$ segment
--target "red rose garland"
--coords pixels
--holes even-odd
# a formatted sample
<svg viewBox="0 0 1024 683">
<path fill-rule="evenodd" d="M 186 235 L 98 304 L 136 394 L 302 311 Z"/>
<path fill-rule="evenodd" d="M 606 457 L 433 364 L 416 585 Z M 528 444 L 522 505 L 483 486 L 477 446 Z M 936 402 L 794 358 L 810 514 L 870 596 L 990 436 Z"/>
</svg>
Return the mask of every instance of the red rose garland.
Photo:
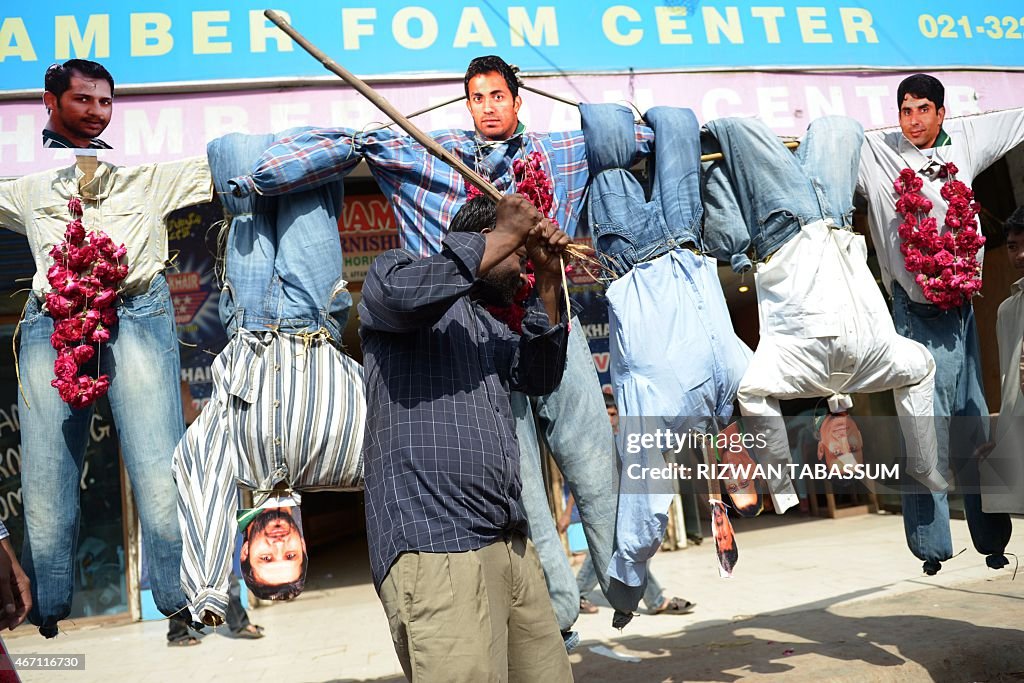
<svg viewBox="0 0 1024 683">
<path fill-rule="evenodd" d="M 945 218 L 946 232 L 939 234 L 936 218 L 928 216 L 934 204 L 920 193 L 924 181 L 910 168 L 903 169 L 893 185 L 899 196 L 895 208 L 904 218 L 897 231 L 903 242 L 900 252 L 904 255 L 906 271 L 916 275 L 915 279 L 927 299 L 944 310 L 955 308 L 969 302 L 982 288 L 981 267 L 977 260 L 977 253 L 986 240 L 979 232 L 976 217 L 980 209 L 970 188 L 955 178 L 958 169 L 953 163 L 947 163 L 940 172 L 940 177 L 948 178 L 941 189 L 941 196 L 949 203 Z"/>
<path fill-rule="evenodd" d="M 543 215 L 547 217 L 553 205 L 553 186 L 542 165 L 544 157 L 540 152 L 529 152 L 525 159 L 519 158 L 514 159 L 512 168 L 516 191 L 526 197 Z M 532 264 L 527 262 L 526 281 L 515 295 L 513 304 L 506 307 L 486 306 L 490 313 L 497 319 L 503 322 L 512 330 L 522 334 L 522 322 L 525 316 L 524 305 L 535 284 L 535 276 L 532 270 Z M 467 202 L 481 195 L 481 191 L 467 182 Z M 557 226 L 557 221 L 551 219 Z"/>
<path fill-rule="evenodd" d="M 95 378 L 80 373 L 83 365 L 99 355 L 100 345 L 110 339 L 110 330 L 118 324 L 114 304 L 117 296 L 116 286 L 127 276 L 128 266 L 121 262 L 127 251 L 124 245 L 116 246 L 108 235 L 100 231 L 87 235 L 81 220 L 83 213 L 81 201 L 73 197 L 67 204 L 73 220 L 67 224 L 64 242 L 54 246 L 48 254 L 55 260 L 46 275 L 52 289 L 45 296 L 47 310 L 55 322 L 51 343 L 58 353 L 54 366 L 55 378 L 51 383 L 63 400 L 74 408 L 88 407 L 109 390 L 110 378 L 105 374 Z"/>
</svg>

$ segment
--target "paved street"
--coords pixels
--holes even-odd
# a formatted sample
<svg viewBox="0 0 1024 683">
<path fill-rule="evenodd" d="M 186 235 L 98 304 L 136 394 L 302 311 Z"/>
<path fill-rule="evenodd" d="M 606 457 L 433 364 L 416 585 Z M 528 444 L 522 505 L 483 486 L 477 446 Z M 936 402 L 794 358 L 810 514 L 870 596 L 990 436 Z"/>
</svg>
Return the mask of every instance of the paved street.
<svg viewBox="0 0 1024 683">
<path fill-rule="evenodd" d="M 905 546 L 901 517 L 889 515 L 864 516 L 832 521 L 789 515 L 736 522 L 740 559 L 734 579 L 718 579 L 710 538 L 703 545 L 655 557 L 653 569 L 668 591 L 699 603 L 694 614 L 683 616 L 639 616 L 621 634 L 610 627 L 611 609 L 578 620 L 584 644 L 571 656 L 577 681 L 733 681 L 774 679 L 789 681 L 1007 681 L 1024 679 L 1024 609 L 1024 575 L 1013 581 L 1013 565 L 999 572 L 989 570 L 972 548 L 947 563 L 937 577 L 925 577 Z M 46 641 L 26 627 L 6 639 L 13 653 L 86 654 L 85 672 L 23 672 L 24 681 L 161 681 L 299 681 L 311 683 L 402 680 L 382 610 L 370 585 L 363 544 L 354 543 L 327 557 L 312 557 L 311 588 L 295 602 L 251 611 L 251 618 L 267 628 L 267 637 L 258 641 L 237 641 L 218 633 L 208 634 L 198 648 L 174 649 L 165 647 L 163 623 L 75 627 L 70 624 L 58 639 Z M 956 549 L 970 545 L 965 523 L 953 521 Z M 1024 541 L 1017 537 L 1008 551 L 1024 554 Z"/>
</svg>

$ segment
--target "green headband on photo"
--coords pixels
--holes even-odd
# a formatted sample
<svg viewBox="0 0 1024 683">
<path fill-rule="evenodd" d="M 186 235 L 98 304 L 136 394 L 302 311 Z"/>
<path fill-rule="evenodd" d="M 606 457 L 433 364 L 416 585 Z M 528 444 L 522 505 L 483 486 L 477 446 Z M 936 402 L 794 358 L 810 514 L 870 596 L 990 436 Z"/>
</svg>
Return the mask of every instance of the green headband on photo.
<svg viewBox="0 0 1024 683">
<path fill-rule="evenodd" d="M 239 530 L 244 536 L 249 525 L 260 513 L 264 509 L 260 508 L 254 508 L 252 509 L 239 509 L 236 513 L 236 520 L 238 524 Z"/>
</svg>

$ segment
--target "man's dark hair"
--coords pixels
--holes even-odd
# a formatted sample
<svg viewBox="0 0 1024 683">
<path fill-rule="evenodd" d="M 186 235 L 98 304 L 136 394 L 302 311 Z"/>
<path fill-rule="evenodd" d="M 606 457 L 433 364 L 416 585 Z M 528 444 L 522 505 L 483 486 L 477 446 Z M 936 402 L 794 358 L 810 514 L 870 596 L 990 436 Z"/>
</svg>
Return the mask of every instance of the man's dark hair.
<svg viewBox="0 0 1024 683">
<path fill-rule="evenodd" d="M 82 76 L 94 79 L 102 79 L 107 81 L 110 86 L 112 96 L 114 91 L 114 81 L 107 69 L 97 62 L 79 59 L 72 59 L 60 64 L 53 64 L 46 71 L 44 81 L 45 90 L 55 95 L 59 101 L 62 96 L 70 86 L 71 77 L 76 73 Z"/>
<path fill-rule="evenodd" d="M 722 560 L 725 567 L 730 573 L 738 562 L 738 549 L 735 544 L 732 547 L 724 551 Z"/>
<path fill-rule="evenodd" d="M 616 404 L 615 399 L 612 393 L 605 391 L 603 394 L 606 409 L 611 408 L 617 408 Z"/>
<path fill-rule="evenodd" d="M 908 93 L 914 97 L 930 100 L 937 109 L 944 107 L 944 87 L 940 81 L 933 76 L 918 73 L 908 77 L 901 82 L 898 88 L 897 99 L 897 108 L 901 109 L 905 97 Z"/>
<path fill-rule="evenodd" d="M 755 502 L 745 507 L 742 507 L 736 504 L 736 502 L 728 492 L 726 492 L 733 504 L 734 509 L 738 512 L 741 517 L 755 517 L 761 514 L 763 510 L 763 506 L 762 497 L 760 493 L 757 494 Z"/>
<path fill-rule="evenodd" d="M 1005 237 L 1008 238 L 1012 235 L 1020 233 L 1024 233 L 1024 205 L 1016 209 L 1004 223 L 1003 227 Z"/>
<path fill-rule="evenodd" d="M 469 96 L 469 83 L 471 79 L 478 75 L 497 72 L 503 77 L 513 98 L 517 97 L 519 88 L 516 75 L 512 68 L 501 57 L 494 55 L 490 55 L 475 58 L 469 63 L 464 79 L 464 88 L 467 100 Z"/>
<path fill-rule="evenodd" d="M 477 196 L 463 205 L 452 219 L 448 232 L 481 232 L 485 229 L 492 229 L 496 226 L 497 210 L 496 203 L 488 197 L 482 196 Z"/>
</svg>

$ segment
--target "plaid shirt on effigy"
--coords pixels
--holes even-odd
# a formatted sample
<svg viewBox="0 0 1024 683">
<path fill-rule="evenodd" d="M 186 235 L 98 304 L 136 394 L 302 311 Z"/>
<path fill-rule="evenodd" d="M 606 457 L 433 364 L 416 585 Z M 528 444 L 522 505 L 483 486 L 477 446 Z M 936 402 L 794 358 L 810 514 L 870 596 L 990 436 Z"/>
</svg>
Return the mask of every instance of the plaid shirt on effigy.
<svg viewBox="0 0 1024 683">
<path fill-rule="evenodd" d="M 394 208 L 404 249 L 422 256 L 438 253 L 451 220 L 466 199 L 465 182 L 455 169 L 433 156 L 420 144 L 411 138 L 386 129 L 363 133 L 344 128 L 324 128 L 311 130 L 276 143 L 260 157 L 252 174 L 231 180 L 239 194 L 255 191 L 269 196 L 311 188 L 342 177 L 352 170 L 361 158 L 365 158 L 374 177 Z M 506 141 L 486 141 L 471 131 L 457 130 L 436 131 L 430 134 L 435 141 L 493 183 L 502 193 L 516 190 L 512 169 L 514 160 L 536 150 L 543 155 L 545 171 L 554 184 L 552 215 L 569 237 L 574 237 L 589 176 L 583 132 L 541 133 L 526 132 L 521 130 Z M 649 154 L 653 146 L 653 133 L 648 127 L 636 126 L 637 158 Z"/>
</svg>

